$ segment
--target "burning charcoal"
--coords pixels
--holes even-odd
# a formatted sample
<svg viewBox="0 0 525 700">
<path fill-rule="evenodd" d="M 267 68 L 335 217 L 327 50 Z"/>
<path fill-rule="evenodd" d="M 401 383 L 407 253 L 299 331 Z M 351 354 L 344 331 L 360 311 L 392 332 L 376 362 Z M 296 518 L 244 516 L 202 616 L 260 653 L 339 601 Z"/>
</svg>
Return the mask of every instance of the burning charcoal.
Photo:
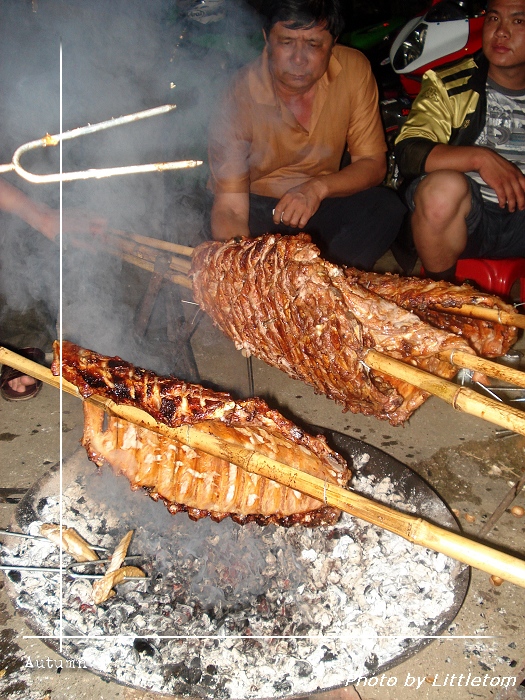
<svg viewBox="0 0 525 700">
<path fill-rule="evenodd" d="M 279 681 L 278 681 L 273 684 L 274 689 L 278 692 L 290 694 L 293 688 L 292 684 L 285 678 Z"/>
<path fill-rule="evenodd" d="M 450 560 L 432 553 L 421 553 L 399 537 L 385 533 L 379 538 L 373 527 L 344 514 L 336 526 L 317 531 L 268 527 L 241 527 L 226 520 L 203 527 L 181 515 L 175 528 L 166 512 L 167 521 L 153 519 L 137 531 L 136 551 L 155 564 L 147 591 L 123 590 L 128 583 L 119 585 L 118 596 L 99 609 L 83 603 L 92 585 L 85 580 L 64 578 L 63 630 L 86 636 L 66 646 L 68 657 L 82 660 L 89 669 L 124 677 L 124 683 L 171 696 L 208 697 L 218 700 L 247 700 L 262 697 L 306 696 L 324 688 L 342 686 L 348 678 L 374 673 L 393 657 L 412 647 L 411 635 L 436 634 L 436 623 L 455 601 L 453 582 L 458 572 Z M 120 492 L 111 473 L 86 476 L 95 484 L 96 497 L 76 483 L 66 488 L 66 515 L 83 536 L 112 549 L 123 529 L 133 527 L 127 488 Z M 55 575 L 22 573 L 19 583 L 10 582 L 24 607 L 46 635 L 61 633 Z M 33 540 L 0 548 L 5 561 L 24 564 L 57 566 L 58 550 Z M 60 503 L 50 499 L 44 520 L 59 520 Z M 406 639 L 392 638 L 384 645 L 379 636 L 406 634 Z M 115 530 L 114 536 L 100 529 L 103 519 Z M 385 498 L 392 500 L 397 485 L 391 483 Z M 274 626 L 283 635 L 294 635 L 270 640 Z M 313 551 L 312 561 L 300 559 L 302 551 Z M 118 514 L 107 500 L 108 492 L 119 506 Z M 346 636 L 349 631 L 360 639 L 355 643 Z M 375 483 L 366 479 L 372 498 Z M 264 567 L 276 570 L 271 578 Z M 72 517 L 71 505 L 80 515 Z"/>
<path fill-rule="evenodd" d="M 191 607 L 177 603 L 170 613 L 171 619 L 175 621 L 179 625 L 184 625 L 188 623 L 192 617 L 193 611 Z"/>
<path fill-rule="evenodd" d="M 139 614 L 138 614 L 132 619 L 132 623 L 137 629 L 141 630 L 145 628 L 147 624 L 147 622 L 143 615 Z"/>
<path fill-rule="evenodd" d="M 215 685 L 216 685 L 216 679 L 212 676 L 207 674 L 203 674 L 200 680 L 200 684 L 206 687 L 211 688 Z"/>
<path fill-rule="evenodd" d="M 15 583 L 20 583 L 22 577 L 20 572 L 16 570 L 13 570 L 8 572 L 8 576 L 11 581 Z"/>
<path fill-rule="evenodd" d="M 31 596 L 27 592 L 23 591 L 16 599 L 16 605 L 21 608 L 30 610 L 34 608 L 34 604 Z M 18 572 L 12 572 L 15 573 L 20 573 Z"/>
<path fill-rule="evenodd" d="M 368 671 L 373 672 L 378 668 L 379 662 L 377 655 L 374 653 L 369 656 L 367 660 L 365 660 L 364 664 Z"/>
<path fill-rule="evenodd" d="M 48 497 L 42 497 L 44 498 L 40 498 L 36 506 L 36 511 L 38 515 L 42 515 L 44 509 L 55 504 L 55 500 Z"/>
<path fill-rule="evenodd" d="M 128 617 L 127 611 L 122 606 L 112 605 L 107 614 L 107 620 L 108 626 L 111 625 L 115 628 L 120 629 L 121 625 Z"/>
<path fill-rule="evenodd" d="M 180 663 L 173 665 L 173 675 L 179 677 L 187 683 L 191 685 L 194 685 L 200 681 L 202 674 L 201 668 L 195 668 L 190 666 L 186 666 L 182 661 Z"/>
<path fill-rule="evenodd" d="M 324 649 L 324 654 L 321 660 L 321 661 L 326 662 L 333 661 L 337 659 L 337 655 L 330 651 L 327 647 L 323 646 L 322 648 Z"/>
<path fill-rule="evenodd" d="M 134 648 L 141 654 L 145 655 L 152 658 L 155 654 L 155 649 L 146 639 L 136 638 L 133 644 Z"/>
<path fill-rule="evenodd" d="M 295 664 L 295 668 L 297 673 L 299 677 L 304 677 L 302 678 L 308 677 L 312 674 L 313 668 L 311 664 L 305 661 L 301 660 L 296 660 Z"/>
<path fill-rule="evenodd" d="M 81 579 L 77 579 L 72 582 L 70 589 L 71 594 L 79 598 L 82 603 L 91 603 L 92 588 L 91 584 L 87 581 Z"/>
</svg>

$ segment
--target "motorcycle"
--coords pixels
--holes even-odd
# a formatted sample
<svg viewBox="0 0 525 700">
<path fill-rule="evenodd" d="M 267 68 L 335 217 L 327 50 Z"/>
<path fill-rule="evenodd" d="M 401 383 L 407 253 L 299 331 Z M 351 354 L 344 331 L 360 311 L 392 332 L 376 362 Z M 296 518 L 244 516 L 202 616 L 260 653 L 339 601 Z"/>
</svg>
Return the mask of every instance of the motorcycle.
<svg viewBox="0 0 525 700">
<path fill-rule="evenodd" d="M 462 0 L 434 0 L 429 10 L 424 14 L 409 21 L 393 41 L 390 53 L 390 62 L 394 72 L 398 74 L 405 93 L 412 99 L 418 94 L 423 74 L 428 70 L 476 53 L 482 46 L 482 32 L 485 11 L 483 6 Z"/>
<path fill-rule="evenodd" d="M 389 148 L 389 168 L 386 183 L 395 188 L 399 185 L 399 177 L 393 154 L 393 148 L 396 137 L 410 111 L 412 102 L 419 92 L 423 75 L 426 71 L 455 61 L 475 53 L 482 48 L 482 32 L 485 11 L 484 6 L 473 0 L 433 0 L 431 7 L 424 13 L 413 18 L 402 28 L 393 40 L 389 56 L 389 62 L 392 69 L 399 79 L 399 90 L 397 96 L 381 100 L 380 105 Z"/>
</svg>

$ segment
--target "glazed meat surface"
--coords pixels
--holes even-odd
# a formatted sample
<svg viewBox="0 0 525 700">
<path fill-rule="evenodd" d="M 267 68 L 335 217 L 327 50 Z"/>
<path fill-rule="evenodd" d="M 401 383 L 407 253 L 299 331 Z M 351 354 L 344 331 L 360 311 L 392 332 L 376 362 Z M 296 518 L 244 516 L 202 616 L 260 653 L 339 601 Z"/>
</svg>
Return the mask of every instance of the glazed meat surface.
<svg viewBox="0 0 525 700">
<path fill-rule="evenodd" d="M 133 489 L 144 488 L 154 500 L 163 500 L 171 512 L 186 511 L 193 520 L 209 516 L 218 521 L 228 516 L 241 523 L 254 520 L 261 524 L 274 523 L 285 525 L 303 524 L 309 526 L 334 523 L 341 512 L 317 500 L 267 478 L 246 472 L 242 468 L 117 417 L 107 417 L 102 407 L 84 402 L 85 425 L 82 443 L 90 459 L 100 466 L 107 461 L 116 472 L 126 474 Z M 199 429 L 309 473 L 331 483 L 345 486 L 351 476 L 343 457 L 330 449 L 322 436 L 312 437 L 257 398 L 237 402 L 229 394 L 216 392 L 169 377 L 159 377 L 153 372 L 136 367 L 118 357 L 107 357 L 64 341 L 62 348 L 62 371 L 64 378 L 73 383 L 84 397 L 96 394 L 145 410 L 159 422 L 169 426 L 194 425 Z M 60 373 L 59 346 L 55 342 L 55 357 L 51 369 L 56 376 Z"/>
<path fill-rule="evenodd" d="M 479 292 L 466 283 L 460 286 L 442 281 L 438 282 L 416 277 L 403 277 L 388 273 L 384 274 L 364 272 L 351 268 L 346 268 L 345 273 L 352 284 L 358 283 L 382 297 L 414 313 L 423 320 L 436 327 L 462 336 L 479 355 L 490 358 L 503 356 L 516 341 L 518 333 L 518 328 L 435 309 L 436 304 L 452 309 L 467 305 L 474 305 L 514 313 L 514 307 L 506 303 L 496 296 Z"/>
<path fill-rule="evenodd" d="M 366 351 L 371 348 L 445 378 L 452 378 L 458 369 L 438 357 L 439 352 L 452 349 L 473 353 L 465 340 L 424 323 L 415 315 L 349 279 L 343 269 L 323 260 L 307 235 L 281 236 L 276 234 L 238 241 L 202 243 L 194 252 L 191 272 L 195 299 L 224 333 L 232 339 L 238 349 L 255 356 L 314 387 L 316 392 L 324 394 L 342 404 L 345 409 L 388 420 L 395 425 L 403 423 L 428 396 L 426 392 L 384 373 L 368 369 L 365 361 Z"/>
</svg>

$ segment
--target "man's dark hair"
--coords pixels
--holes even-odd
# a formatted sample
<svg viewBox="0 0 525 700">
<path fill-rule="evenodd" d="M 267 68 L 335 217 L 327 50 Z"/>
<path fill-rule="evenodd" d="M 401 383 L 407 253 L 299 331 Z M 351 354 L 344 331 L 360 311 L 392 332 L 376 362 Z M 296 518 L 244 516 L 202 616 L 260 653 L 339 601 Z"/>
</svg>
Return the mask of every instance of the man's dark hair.
<svg viewBox="0 0 525 700">
<path fill-rule="evenodd" d="M 263 11 L 265 16 L 264 27 L 267 37 L 275 23 L 281 22 L 291 29 L 310 29 L 317 25 L 324 25 L 333 37 L 337 38 L 344 28 L 344 20 L 339 0 L 271 0 L 265 2 Z"/>
</svg>

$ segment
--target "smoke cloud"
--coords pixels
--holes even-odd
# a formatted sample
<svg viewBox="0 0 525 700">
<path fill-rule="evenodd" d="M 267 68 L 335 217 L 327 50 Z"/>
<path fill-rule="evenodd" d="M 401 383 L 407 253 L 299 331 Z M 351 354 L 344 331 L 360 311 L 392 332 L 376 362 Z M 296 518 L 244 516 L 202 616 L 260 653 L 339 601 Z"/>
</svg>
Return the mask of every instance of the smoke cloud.
<svg viewBox="0 0 525 700">
<path fill-rule="evenodd" d="M 23 144 L 60 131 L 60 91 L 62 85 L 62 115 L 64 131 L 165 104 L 176 104 L 178 108 L 168 114 L 63 143 L 63 171 L 185 159 L 206 159 L 206 131 L 216 97 L 236 67 L 257 55 L 260 48 L 260 22 L 253 9 L 242 0 L 224 0 L 220 21 L 203 24 L 187 18 L 189 9 L 215 3 L 168 0 L 87 0 L 71 2 L 64 0 L 35 0 L 19 3 L 0 0 L 0 135 L 0 163 L 10 163 L 14 150 Z M 194 246 L 207 237 L 205 224 L 207 164 L 195 169 L 63 183 L 62 199 L 64 210 L 79 209 L 106 220 L 109 227 Z M 101 352 L 120 355 L 160 371 L 172 370 L 160 365 L 158 351 L 147 352 L 133 337 L 133 318 L 148 281 L 148 274 L 107 255 L 95 255 L 73 248 L 64 236 L 63 261 L 64 280 L 63 311 L 64 337 Z M 15 218 L 0 213 L 2 255 L 0 289 L 3 310 L 0 316 L 0 341 L 10 336 L 10 318 L 41 304 L 50 319 L 57 319 L 59 300 L 59 248 Z M 33 184 L 10 172 L 4 177 L 32 198 L 58 209 L 60 201 L 60 184 Z M 59 148 L 34 149 L 22 157 L 22 166 L 33 173 L 59 172 Z M 54 328 L 46 329 L 51 338 L 57 334 Z"/>
</svg>

